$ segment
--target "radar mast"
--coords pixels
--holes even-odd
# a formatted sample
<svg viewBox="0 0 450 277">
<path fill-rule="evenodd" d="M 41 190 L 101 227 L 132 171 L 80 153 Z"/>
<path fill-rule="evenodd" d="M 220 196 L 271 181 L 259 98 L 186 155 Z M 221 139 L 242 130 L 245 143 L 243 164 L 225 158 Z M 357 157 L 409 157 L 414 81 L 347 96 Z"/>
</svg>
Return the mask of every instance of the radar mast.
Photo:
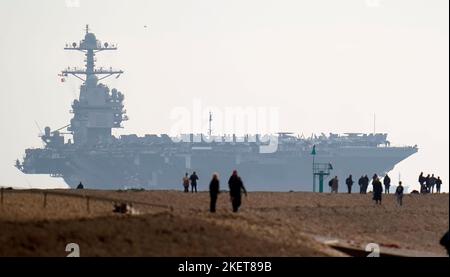
<svg viewBox="0 0 450 277">
<path fill-rule="evenodd" d="M 74 42 L 71 44 L 66 44 L 65 50 L 79 51 L 85 53 L 86 59 L 86 64 L 85 69 L 71 68 L 70 67 L 62 71 L 62 75 L 65 76 L 72 75 L 81 80 L 85 82 L 90 76 L 94 76 L 98 75 L 103 77 L 98 78 L 98 81 L 114 75 L 118 77 L 124 72 L 121 70 L 115 70 L 111 68 L 107 69 L 99 68 L 100 69 L 95 68 L 95 54 L 102 51 L 117 50 L 116 45 L 106 42 L 102 44 L 96 37 L 89 29 L 89 25 L 86 25 L 85 32 L 86 30 L 85 38 L 78 43 Z M 83 75 L 87 77 L 82 78 Z"/>
</svg>

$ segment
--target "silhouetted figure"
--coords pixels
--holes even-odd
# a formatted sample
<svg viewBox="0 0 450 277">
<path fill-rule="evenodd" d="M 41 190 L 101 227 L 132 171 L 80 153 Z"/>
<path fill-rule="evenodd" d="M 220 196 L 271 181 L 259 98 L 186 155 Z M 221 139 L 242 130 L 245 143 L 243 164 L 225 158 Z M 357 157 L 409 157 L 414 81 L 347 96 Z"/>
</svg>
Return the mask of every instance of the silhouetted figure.
<svg viewBox="0 0 450 277">
<path fill-rule="evenodd" d="M 194 171 L 192 175 L 189 177 L 191 184 L 191 192 L 194 193 L 194 189 L 197 194 L 197 180 L 199 180 L 199 179 L 195 171 Z"/>
<path fill-rule="evenodd" d="M 214 173 L 211 180 L 209 185 L 210 201 L 210 211 L 211 213 L 215 213 L 216 211 L 216 204 L 219 192 L 220 192 L 220 182 L 217 173 Z"/>
<path fill-rule="evenodd" d="M 438 178 L 436 180 L 436 193 L 440 193 L 442 182 L 442 181 L 438 175 Z"/>
<path fill-rule="evenodd" d="M 358 184 L 360 188 L 360 194 L 363 194 L 364 192 L 363 187 L 364 189 L 364 178 L 365 177 L 361 176 L 358 181 Z"/>
<path fill-rule="evenodd" d="M 383 180 L 383 182 L 385 189 L 385 193 L 388 194 L 389 194 L 389 190 L 391 181 L 390 176 L 389 178 L 388 174 L 386 174 Z"/>
<path fill-rule="evenodd" d="M 364 178 L 363 189 L 363 193 L 366 194 L 367 192 L 367 191 L 369 184 L 369 179 L 367 175 L 366 174 Z"/>
<path fill-rule="evenodd" d="M 450 255 L 450 241 L 449 232 L 447 232 L 447 234 L 446 232 L 442 238 L 441 237 L 440 243 L 442 246 L 446 248 L 448 255 Z"/>
<path fill-rule="evenodd" d="M 237 171 L 235 170 L 234 170 L 228 182 L 230 191 L 230 197 L 232 204 L 233 212 L 237 212 L 241 204 L 242 191 L 244 192 L 247 197 L 247 192 L 243 184 L 242 180 L 238 175 Z"/>
<path fill-rule="evenodd" d="M 373 187 L 373 199 L 376 203 L 381 205 L 383 188 L 382 189 L 382 184 L 377 175 L 375 174 L 373 177 L 372 183 Z"/>
<path fill-rule="evenodd" d="M 420 185 L 420 192 L 423 193 L 424 193 L 425 189 L 425 183 L 426 179 L 423 175 L 423 172 L 421 172 L 419 176 L 418 181 Z"/>
<path fill-rule="evenodd" d="M 352 175 L 348 175 L 350 176 L 346 179 L 346 184 L 348 189 L 348 193 L 351 194 L 352 187 L 354 182 L 352 179 Z"/>
<path fill-rule="evenodd" d="M 398 206 L 402 206 L 402 202 L 404 190 L 404 186 L 403 188 L 402 183 L 403 182 L 399 181 L 399 184 L 396 189 L 395 193 L 397 201 L 397 203 L 400 205 Z"/>
<path fill-rule="evenodd" d="M 429 180 L 429 192 L 434 193 L 434 189 L 436 182 L 437 179 L 433 176 L 435 175 L 433 173 Z"/>
<path fill-rule="evenodd" d="M 419 184 L 422 185 L 425 181 L 425 177 L 423 176 L 423 172 L 421 172 L 418 179 Z"/>
<path fill-rule="evenodd" d="M 81 182 L 77 185 L 77 189 L 84 189 L 84 187 L 82 183 Z"/>
<path fill-rule="evenodd" d="M 338 187 L 339 183 L 338 178 L 336 175 L 332 180 L 331 191 L 331 193 L 338 193 Z"/>
<path fill-rule="evenodd" d="M 430 179 L 431 178 L 429 174 L 428 174 L 426 178 L 425 177 L 425 181 L 424 192 L 422 193 L 429 193 L 430 191 L 431 186 Z"/>
<path fill-rule="evenodd" d="M 188 173 L 186 173 L 182 180 L 182 183 L 184 188 L 184 192 L 187 193 L 189 192 L 189 177 Z"/>
</svg>

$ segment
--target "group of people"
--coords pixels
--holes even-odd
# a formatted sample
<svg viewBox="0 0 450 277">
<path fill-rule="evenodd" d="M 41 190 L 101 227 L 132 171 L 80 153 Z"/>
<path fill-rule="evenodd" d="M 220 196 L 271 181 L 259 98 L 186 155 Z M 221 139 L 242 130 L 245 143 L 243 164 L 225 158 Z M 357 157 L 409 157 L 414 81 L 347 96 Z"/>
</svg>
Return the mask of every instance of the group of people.
<svg viewBox="0 0 450 277">
<path fill-rule="evenodd" d="M 389 176 L 386 174 L 383 180 L 383 185 L 380 180 L 380 179 L 377 175 L 375 173 L 372 179 L 373 191 L 373 199 L 375 203 L 381 205 L 382 199 L 383 190 L 383 186 L 384 184 L 386 194 L 389 194 L 390 184 L 391 181 Z M 398 185 L 395 192 L 396 200 L 399 206 L 403 206 L 403 202 L 404 188 L 401 181 L 399 181 Z"/>
<path fill-rule="evenodd" d="M 381 205 L 383 190 L 383 184 L 384 186 L 384 193 L 389 194 L 390 192 L 391 180 L 388 174 L 385 175 L 382 182 L 377 174 L 374 174 L 372 178 L 373 194 L 373 199 L 375 203 Z M 369 179 L 367 175 L 359 177 L 358 184 L 360 188 L 360 194 L 366 194 L 369 184 Z M 395 192 L 397 202 L 401 207 L 403 196 L 404 188 L 400 180 Z M 329 181 L 331 193 L 338 193 L 339 181 L 337 175 Z M 352 192 L 352 187 L 354 183 L 352 175 L 350 175 L 346 178 L 345 182 L 347 186 L 347 190 L 350 195 Z"/>
<path fill-rule="evenodd" d="M 372 178 L 373 194 L 373 199 L 377 204 L 381 204 L 382 197 L 383 191 L 383 185 L 385 194 L 390 194 L 391 179 L 387 173 L 384 177 L 382 182 L 377 174 L 374 174 Z M 424 194 L 429 193 L 440 193 L 442 181 L 438 175 L 437 179 L 433 174 L 429 174 L 425 177 L 422 171 L 419 176 L 420 192 Z M 360 188 L 360 194 L 366 194 L 369 184 L 369 179 L 367 175 L 359 177 L 358 184 Z M 399 205 L 401 206 L 403 197 L 404 188 L 400 180 L 395 192 L 396 198 Z M 331 193 L 337 193 L 339 184 L 338 177 L 336 176 L 329 181 Z M 352 191 L 352 187 L 354 182 L 350 174 L 345 181 L 349 195 Z"/>
<path fill-rule="evenodd" d="M 437 179 L 433 174 L 429 174 L 425 177 L 422 171 L 419 176 L 418 181 L 420 185 L 420 192 L 425 194 L 428 193 L 440 193 L 442 182 L 442 181 L 438 175 Z M 436 187 L 436 191 L 434 191 L 435 186 Z"/>
<path fill-rule="evenodd" d="M 187 193 L 189 192 L 189 185 L 191 185 L 191 192 L 194 193 L 194 192 L 197 193 L 197 182 L 199 179 L 195 171 L 190 175 L 190 177 L 188 173 L 186 173 L 182 180 L 184 189 L 184 192 Z"/>
<path fill-rule="evenodd" d="M 247 196 L 247 191 L 240 176 L 238 174 L 237 170 L 234 170 L 228 181 L 230 198 L 231 203 L 233 212 L 238 212 L 240 206 L 242 202 L 242 192 Z M 209 185 L 210 203 L 210 212 L 215 214 L 217 200 L 220 193 L 220 184 L 219 175 L 216 173 L 214 173 L 211 180 Z M 193 192 L 197 192 L 197 182 L 199 178 L 194 170 L 193 175 L 186 173 L 183 179 L 184 192 L 189 192 L 189 185 L 190 183 L 192 188 L 191 191 Z"/>
<path fill-rule="evenodd" d="M 360 190 L 360 194 L 367 194 L 367 192 L 370 181 L 367 175 L 366 175 L 359 177 L 358 183 Z M 387 173 L 383 179 L 384 190 L 385 194 L 389 194 L 390 192 L 391 180 Z M 347 178 L 346 182 L 348 189 L 348 193 L 351 193 L 351 188 L 353 184 L 352 175 L 351 175 Z M 379 179 L 378 175 L 377 178 Z"/>
<path fill-rule="evenodd" d="M 363 176 L 361 176 L 358 181 L 358 185 L 360 186 L 360 194 L 367 194 L 367 191 L 369 183 L 369 179 L 367 175 Z M 383 179 L 382 185 L 384 185 L 384 190 L 385 194 L 389 194 L 390 192 L 391 180 L 387 173 Z M 351 193 L 351 188 L 349 188 L 349 193 Z M 379 181 L 379 177 L 375 174 L 374 177 L 375 175 L 378 179 Z M 352 182 L 350 185 L 347 183 L 348 186 L 351 186 Z M 351 174 L 350 177 L 351 179 Z"/>
<path fill-rule="evenodd" d="M 360 188 L 360 194 L 366 194 L 369 184 L 370 181 L 367 175 L 363 176 L 361 176 L 358 181 L 358 184 Z M 339 183 L 338 177 L 336 176 L 330 180 L 328 184 L 332 193 L 338 193 Z M 347 186 L 347 190 L 350 195 L 352 192 L 352 188 L 354 183 L 353 178 L 351 174 L 346 178 L 345 183 Z M 389 192 L 390 180 L 390 179 L 386 174 L 386 176 L 383 182 L 385 185 L 387 193 Z"/>
<path fill-rule="evenodd" d="M 241 178 L 238 174 L 236 170 L 234 170 L 228 181 L 230 197 L 233 212 L 237 212 L 241 205 L 242 191 L 247 197 L 247 192 Z M 373 193 L 373 199 L 377 205 L 381 205 L 383 190 L 383 185 L 385 194 L 390 194 L 391 179 L 388 174 L 385 175 L 382 182 L 377 174 L 374 174 L 372 178 Z M 442 182 L 439 176 L 435 179 L 434 174 L 424 177 L 423 172 L 419 175 L 419 181 L 421 188 L 421 193 L 434 193 L 434 187 L 436 187 L 436 193 L 440 193 Z M 218 174 L 214 173 L 209 185 L 210 201 L 210 212 L 214 213 L 216 210 L 216 205 L 219 193 L 220 193 L 220 182 Z M 191 193 L 197 192 L 197 182 L 199 178 L 195 171 L 190 176 L 187 172 L 183 178 L 184 192 L 189 192 L 189 184 L 191 187 Z M 360 194 L 366 194 L 369 184 L 369 179 L 367 175 L 359 177 L 358 184 L 360 188 Z M 400 180 L 395 190 L 396 202 L 402 207 L 403 201 L 404 188 Z M 338 193 L 339 183 L 338 177 L 336 176 L 329 181 L 331 193 Z M 352 194 L 352 187 L 354 183 L 352 175 L 349 175 L 345 181 L 348 193 Z"/>
</svg>

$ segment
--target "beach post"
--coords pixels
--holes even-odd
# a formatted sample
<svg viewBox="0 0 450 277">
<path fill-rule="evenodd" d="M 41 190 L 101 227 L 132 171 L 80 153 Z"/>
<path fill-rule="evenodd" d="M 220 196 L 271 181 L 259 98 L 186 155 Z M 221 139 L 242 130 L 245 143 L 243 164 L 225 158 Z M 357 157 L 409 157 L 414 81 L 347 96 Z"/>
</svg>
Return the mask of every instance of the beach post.
<svg viewBox="0 0 450 277">
<path fill-rule="evenodd" d="M 315 180 L 316 182 L 315 169 L 315 159 L 316 151 L 316 147 L 314 144 L 312 150 L 311 154 L 313 157 L 312 165 L 313 169 L 313 192 L 316 192 L 316 187 Z"/>
<path fill-rule="evenodd" d="M 319 192 L 322 193 L 323 193 L 324 176 L 325 175 L 323 171 L 320 171 L 319 174 Z"/>
</svg>

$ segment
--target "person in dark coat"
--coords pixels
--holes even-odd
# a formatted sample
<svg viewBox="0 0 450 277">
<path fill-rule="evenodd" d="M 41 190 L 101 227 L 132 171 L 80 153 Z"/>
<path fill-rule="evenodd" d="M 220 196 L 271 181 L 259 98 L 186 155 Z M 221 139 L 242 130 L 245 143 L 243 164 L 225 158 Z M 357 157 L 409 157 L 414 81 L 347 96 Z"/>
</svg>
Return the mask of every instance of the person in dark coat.
<svg viewBox="0 0 450 277">
<path fill-rule="evenodd" d="M 230 191 L 230 197 L 232 205 L 233 211 L 234 212 L 238 212 L 238 210 L 241 204 L 242 190 L 245 194 L 245 196 L 247 196 L 247 192 L 245 188 L 242 180 L 238 175 L 237 171 L 235 170 L 234 170 L 228 182 Z"/>
<path fill-rule="evenodd" d="M 215 213 L 216 211 L 216 204 L 219 192 L 220 192 L 220 182 L 217 173 L 214 173 L 211 180 L 209 185 L 210 201 L 210 211 L 211 213 Z"/>
<path fill-rule="evenodd" d="M 360 188 L 360 194 L 363 194 L 364 192 L 363 187 L 364 189 L 364 178 L 365 177 L 361 176 L 358 181 L 358 184 Z"/>
<path fill-rule="evenodd" d="M 194 193 L 194 189 L 197 194 L 197 180 L 199 180 L 199 179 L 195 171 L 194 171 L 192 175 L 191 175 L 189 179 L 190 179 L 191 185 L 191 192 Z"/>
<path fill-rule="evenodd" d="M 77 187 L 77 189 L 84 189 L 84 187 L 82 183 L 80 182 Z"/>
<path fill-rule="evenodd" d="M 420 193 L 426 193 L 426 178 L 423 176 L 423 172 L 421 172 L 419 176 L 418 181 L 420 185 Z"/>
<path fill-rule="evenodd" d="M 389 190 L 391 181 L 390 176 L 389 178 L 388 174 L 386 174 L 383 180 L 383 182 L 385 189 L 385 193 L 388 194 L 389 194 Z"/>
<path fill-rule="evenodd" d="M 418 181 L 420 185 L 421 188 L 424 184 L 425 182 L 425 177 L 423 176 L 423 172 L 421 172 L 419 176 Z"/>
<path fill-rule="evenodd" d="M 367 191 L 369 184 L 369 179 L 367 175 L 365 175 L 364 180 L 363 189 L 363 193 L 366 194 L 367 192 Z"/>
<path fill-rule="evenodd" d="M 442 182 L 442 181 L 438 175 L 438 178 L 436 180 L 436 193 L 440 193 Z"/>
<path fill-rule="evenodd" d="M 336 176 L 332 179 L 331 188 L 331 193 L 338 193 L 339 181 L 337 176 Z"/>
<path fill-rule="evenodd" d="M 402 183 L 403 182 L 399 181 L 399 184 L 396 189 L 395 193 L 397 201 L 397 203 L 401 206 L 402 206 L 402 202 L 404 190 L 404 186 L 403 188 Z"/>
<path fill-rule="evenodd" d="M 436 182 L 437 179 L 433 176 L 435 175 L 433 173 L 429 180 L 429 191 L 430 193 L 434 193 L 434 189 Z"/>
<path fill-rule="evenodd" d="M 348 193 L 351 194 L 352 186 L 354 182 L 352 179 L 352 175 L 348 175 L 350 176 L 346 179 L 346 184 L 348 188 Z"/>
<path fill-rule="evenodd" d="M 373 177 L 372 183 L 373 187 L 373 199 L 376 203 L 381 205 L 383 188 L 382 189 L 382 184 L 377 175 L 375 174 Z"/>
</svg>

